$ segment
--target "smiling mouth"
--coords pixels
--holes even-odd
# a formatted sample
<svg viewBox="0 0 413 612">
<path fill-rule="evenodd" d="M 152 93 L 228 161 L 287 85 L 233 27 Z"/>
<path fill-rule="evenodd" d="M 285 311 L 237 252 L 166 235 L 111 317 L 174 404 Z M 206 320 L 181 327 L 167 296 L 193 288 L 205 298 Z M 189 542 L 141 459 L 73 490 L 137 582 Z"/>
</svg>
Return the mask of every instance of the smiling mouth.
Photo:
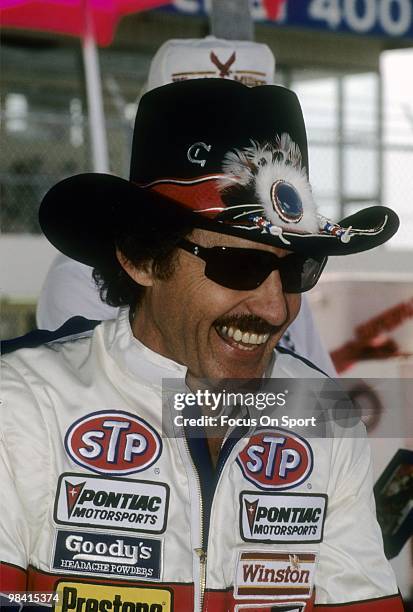
<svg viewBox="0 0 413 612">
<path fill-rule="evenodd" d="M 254 351 L 260 346 L 265 344 L 268 340 L 270 336 L 270 333 L 258 334 L 254 332 L 243 331 L 237 327 L 233 326 L 228 327 L 226 326 L 216 326 L 215 328 L 219 336 L 230 345 L 239 349 L 247 351 Z"/>
</svg>

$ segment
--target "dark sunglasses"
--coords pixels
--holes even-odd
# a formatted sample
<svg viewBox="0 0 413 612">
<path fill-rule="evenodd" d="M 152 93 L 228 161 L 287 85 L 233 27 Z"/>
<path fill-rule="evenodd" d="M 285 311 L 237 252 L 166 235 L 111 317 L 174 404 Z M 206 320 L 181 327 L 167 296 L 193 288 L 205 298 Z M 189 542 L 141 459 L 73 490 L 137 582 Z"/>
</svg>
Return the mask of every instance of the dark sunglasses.
<svg viewBox="0 0 413 612">
<path fill-rule="evenodd" d="M 312 289 L 316 284 L 327 261 L 327 256 L 318 258 L 305 256 L 294 253 L 281 258 L 272 253 L 263 250 L 220 246 L 206 248 L 183 239 L 178 243 L 178 247 L 202 259 L 206 263 L 204 272 L 206 277 L 224 287 L 235 290 L 254 290 L 263 283 L 273 270 L 278 270 L 281 280 L 284 292 L 289 293 L 301 293 Z"/>
</svg>

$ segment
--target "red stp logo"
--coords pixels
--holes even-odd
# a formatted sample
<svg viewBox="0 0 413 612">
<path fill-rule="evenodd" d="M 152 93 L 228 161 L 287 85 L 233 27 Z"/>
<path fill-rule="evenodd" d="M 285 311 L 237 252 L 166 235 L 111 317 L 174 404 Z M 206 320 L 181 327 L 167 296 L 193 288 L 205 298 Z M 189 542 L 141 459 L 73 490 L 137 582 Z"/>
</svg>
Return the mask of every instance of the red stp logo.
<svg viewBox="0 0 413 612">
<path fill-rule="evenodd" d="M 245 477 L 261 489 L 284 490 L 295 487 L 304 482 L 310 476 L 313 466 L 313 454 L 310 446 L 306 440 L 295 434 L 279 429 L 273 429 L 266 431 L 262 431 L 250 438 L 249 442 L 238 456 L 237 461 Z"/>
<path fill-rule="evenodd" d="M 128 474 L 144 470 L 154 463 L 160 456 L 162 449 L 162 442 L 157 432 L 142 419 L 126 412 L 118 411 L 103 411 L 88 415 L 77 421 L 66 431 L 65 446 L 68 453 L 76 463 L 99 473 Z"/>
</svg>

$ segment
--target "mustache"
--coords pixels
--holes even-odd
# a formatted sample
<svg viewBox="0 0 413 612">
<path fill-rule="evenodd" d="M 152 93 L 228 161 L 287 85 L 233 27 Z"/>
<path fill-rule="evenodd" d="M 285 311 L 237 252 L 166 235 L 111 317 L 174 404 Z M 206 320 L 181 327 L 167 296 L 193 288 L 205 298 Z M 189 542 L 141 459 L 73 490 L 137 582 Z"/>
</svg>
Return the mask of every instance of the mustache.
<svg viewBox="0 0 413 612">
<path fill-rule="evenodd" d="M 239 314 L 220 318 L 215 321 L 215 326 L 219 327 L 226 326 L 227 328 L 232 327 L 238 328 L 243 332 L 252 332 L 258 334 L 272 334 L 276 333 L 283 328 L 288 317 L 286 319 L 281 325 L 273 325 L 258 316 L 250 314 Z"/>
</svg>

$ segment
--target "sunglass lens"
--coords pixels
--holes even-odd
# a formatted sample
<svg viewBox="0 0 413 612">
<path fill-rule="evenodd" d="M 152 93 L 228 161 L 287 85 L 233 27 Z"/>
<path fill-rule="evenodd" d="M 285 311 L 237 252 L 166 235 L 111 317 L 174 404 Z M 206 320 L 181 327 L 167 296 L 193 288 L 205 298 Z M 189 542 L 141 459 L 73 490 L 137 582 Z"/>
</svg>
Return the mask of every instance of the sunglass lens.
<svg viewBox="0 0 413 612">
<path fill-rule="evenodd" d="M 262 257 L 259 252 L 246 249 L 228 249 L 213 250 L 213 255 L 208 258 L 205 269 L 205 275 L 212 280 L 225 287 L 236 290 L 252 290 L 261 285 L 271 272 L 273 268 L 266 257 Z"/>
<path fill-rule="evenodd" d="M 292 254 L 283 259 L 280 269 L 280 275 L 284 291 L 288 293 L 301 293 L 312 289 L 316 284 L 327 261 L 327 257 L 317 258 L 306 257 L 296 254 Z"/>
<path fill-rule="evenodd" d="M 278 269 L 284 291 L 288 293 L 299 293 L 307 291 L 315 286 L 328 258 L 312 258 L 297 254 L 291 254 L 283 258 L 278 258 L 272 253 L 250 249 L 217 247 L 210 249 L 206 262 L 205 274 L 209 279 L 227 288 L 237 290 L 254 290 L 262 284 L 272 271 Z"/>
</svg>

